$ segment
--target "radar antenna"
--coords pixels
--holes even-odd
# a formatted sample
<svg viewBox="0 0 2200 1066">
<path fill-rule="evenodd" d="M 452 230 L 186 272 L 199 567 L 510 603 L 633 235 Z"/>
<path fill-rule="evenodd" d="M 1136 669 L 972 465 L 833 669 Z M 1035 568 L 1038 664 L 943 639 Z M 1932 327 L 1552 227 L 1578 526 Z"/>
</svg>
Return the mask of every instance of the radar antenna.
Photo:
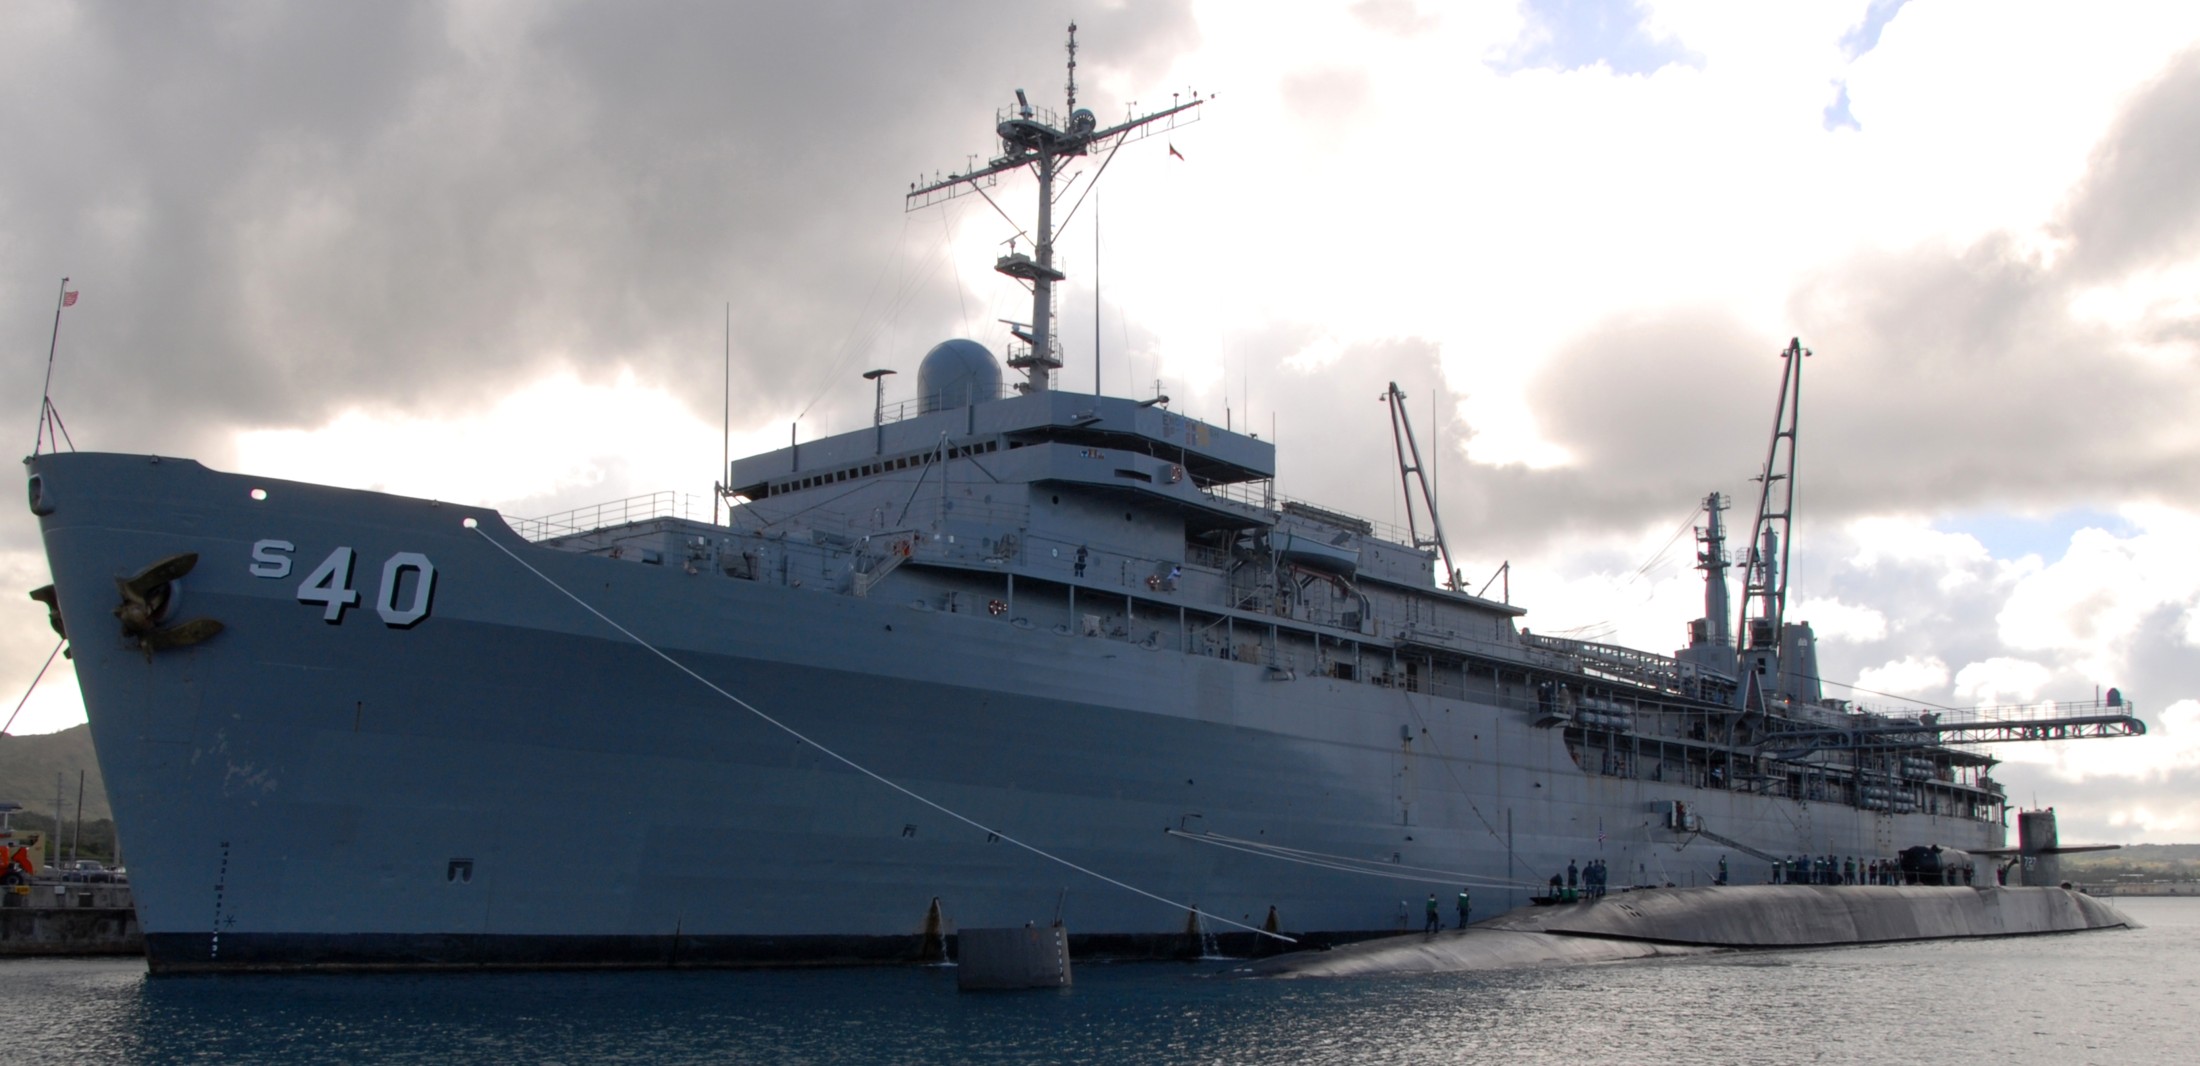
<svg viewBox="0 0 2200 1066">
<path fill-rule="evenodd" d="M 1760 493 L 1756 522 L 1746 555 L 1745 586 L 1737 636 L 1744 644 L 1740 662 L 1745 671 L 1756 674 L 1760 683 L 1787 696 L 1794 693 L 1782 665 L 1782 643 L 1785 637 L 1784 612 L 1788 581 L 1802 362 L 1813 353 L 1801 347 L 1798 337 L 1781 354 L 1784 370 L 1774 427 L 1763 468 L 1758 478 Z M 1808 670 L 1815 686 L 1815 669 Z"/>
<path fill-rule="evenodd" d="M 936 180 L 913 182 L 905 200 L 905 210 L 913 211 L 994 184 L 997 174 L 1029 166 L 1038 177 L 1038 220 L 1033 232 L 1035 255 L 1012 251 L 997 260 L 995 270 L 1028 285 L 1033 299 L 1031 319 L 1026 329 L 1014 329 L 1008 365 L 1027 374 L 1026 392 L 1047 391 L 1053 371 L 1061 367 L 1060 342 L 1054 331 L 1054 285 L 1067 277 L 1054 264 L 1054 242 L 1059 231 L 1053 220 L 1053 187 L 1059 166 L 1066 160 L 1106 151 L 1109 161 L 1122 145 L 1197 119 L 1177 119 L 1206 102 L 1195 92 L 1190 100 L 1100 130 L 1091 111 L 1075 106 L 1076 25 L 1069 25 L 1067 94 L 1069 110 L 1066 119 L 1031 105 L 1023 90 L 1016 90 L 1017 107 L 996 115 L 1002 153 L 984 166 Z M 1088 192 L 1097 181 L 1098 172 L 1085 188 Z"/>
<path fill-rule="evenodd" d="M 1450 557 L 1429 483 L 1405 406 L 1405 395 L 1395 382 L 1391 382 L 1387 391 L 1381 398 L 1390 407 L 1402 486 L 1406 499 L 1406 513 L 1412 546 L 1418 549 L 1435 548 L 1444 565 L 1444 588 L 1457 592 L 1464 591 L 1461 578 Z M 1416 486 L 1422 508 L 1427 513 L 1432 535 L 1425 539 L 1419 535 L 1415 512 Z"/>
</svg>

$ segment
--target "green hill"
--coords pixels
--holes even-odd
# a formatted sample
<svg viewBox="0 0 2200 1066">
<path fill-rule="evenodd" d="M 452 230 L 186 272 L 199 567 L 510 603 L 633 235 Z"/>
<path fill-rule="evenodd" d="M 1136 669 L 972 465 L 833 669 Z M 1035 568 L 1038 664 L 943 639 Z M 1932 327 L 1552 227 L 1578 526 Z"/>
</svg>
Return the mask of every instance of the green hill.
<svg viewBox="0 0 2200 1066">
<path fill-rule="evenodd" d="M 28 811 L 52 817 L 57 773 L 61 774 L 64 812 L 70 821 L 76 818 L 79 770 L 84 774 L 83 815 L 87 823 L 112 817 L 87 724 L 55 733 L 24 736 L 0 736 L 0 801 L 20 803 Z"/>
<path fill-rule="evenodd" d="M 2125 879 L 2156 880 L 2200 880 L 2200 844 L 2134 844 L 2116 850 L 2066 855 L 2061 859 L 2066 876 L 2079 877 L 2089 881 L 2107 881 Z"/>
</svg>

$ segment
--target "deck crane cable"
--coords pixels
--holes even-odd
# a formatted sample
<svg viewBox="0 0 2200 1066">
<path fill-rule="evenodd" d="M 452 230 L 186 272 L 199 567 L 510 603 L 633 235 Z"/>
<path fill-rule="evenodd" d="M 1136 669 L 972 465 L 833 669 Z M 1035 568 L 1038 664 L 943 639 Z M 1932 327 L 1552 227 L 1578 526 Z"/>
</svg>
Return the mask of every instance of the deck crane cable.
<svg viewBox="0 0 2200 1066">
<path fill-rule="evenodd" d="M 1672 537 L 1635 571 L 1631 578 L 1644 578 L 1665 560 L 1667 555 L 1683 536 L 1693 529 L 1696 518 L 1703 514 L 1703 505 L 1699 502 L 1682 520 Z"/>
<path fill-rule="evenodd" d="M 847 352 L 854 350 L 855 336 L 863 329 L 873 303 L 888 272 L 899 259 L 904 245 L 908 226 L 905 218 L 902 237 L 896 241 L 893 251 L 881 262 L 863 303 L 856 314 L 850 318 L 847 332 L 835 349 L 832 371 L 826 374 L 818 392 L 796 413 L 797 422 L 829 391 Z"/>
<path fill-rule="evenodd" d="M 1874 690 L 1829 678 L 1820 677 L 1811 679 L 1823 684 L 1829 684 L 1848 690 L 1895 700 L 1915 703 L 1943 711 L 1960 712 L 1967 709 L 1937 703 L 1912 696 L 1907 696 Z"/>
<path fill-rule="evenodd" d="M 1286 943 L 1298 943 L 1294 938 L 1228 919 L 1113 878 L 982 823 L 910 789 L 816 741 L 723 688 L 616 621 L 537 568 L 492 536 L 485 526 L 468 517 L 467 524 L 487 542 L 523 568 L 605 624 L 687 676 L 766 723 L 866 777 L 925 806 L 1041 858 L 1129 892 L 1206 919 Z"/>
<path fill-rule="evenodd" d="M 954 272 L 959 306 L 962 313 L 964 335 L 972 333 L 967 297 L 960 274 L 959 258 L 951 254 L 945 256 L 950 262 Z M 942 211 L 940 215 L 943 231 L 941 245 L 943 249 L 952 241 L 952 229 L 950 223 L 950 212 Z"/>
<path fill-rule="evenodd" d="M 1229 850 L 1343 872 L 1439 884 L 1460 883 L 1499 887 L 1537 887 L 1535 882 L 1510 880 L 1428 867 L 1413 866 L 1293 848 L 1208 832 L 1168 829 L 1168 835 Z"/>
<path fill-rule="evenodd" d="M 1396 690 L 1405 701 L 1409 713 L 1417 724 L 1421 726 L 1424 736 L 1428 737 L 1430 747 L 1458 794 L 1468 803 L 1470 810 L 1483 825 L 1492 838 L 1499 843 L 1505 843 L 1505 839 L 1496 829 L 1493 823 L 1481 812 L 1464 784 L 1459 779 L 1451 760 L 1437 747 L 1434 733 L 1430 731 L 1427 719 L 1413 703 L 1410 692 L 1401 687 Z"/>
<path fill-rule="evenodd" d="M 1661 547 L 1624 579 L 1615 584 L 1615 590 L 1644 579 L 1665 560 L 1667 555 L 1682 536 L 1692 529 L 1695 520 L 1703 511 L 1700 502 L 1684 517 L 1674 535 Z M 1554 631 L 1558 635 L 1586 641 L 1598 641 L 1617 632 L 1616 624 L 1606 619 Z M 1646 603 L 1654 593 L 1654 589 L 1644 597 Z"/>
<path fill-rule="evenodd" d="M 945 228 L 928 266 L 914 278 L 905 275 L 885 307 L 874 315 L 872 309 L 886 276 L 903 258 L 911 222 L 905 217 L 902 231 L 891 254 L 883 261 L 859 312 L 851 318 L 848 332 L 833 350 L 836 354 L 820 388 L 795 416 L 797 421 L 804 417 L 830 390 L 847 365 L 856 355 L 872 346 L 885 324 L 897 317 L 908 302 L 917 285 L 931 276 L 944 256 L 937 253 L 948 243 L 949 234 Z"/>
</svg>

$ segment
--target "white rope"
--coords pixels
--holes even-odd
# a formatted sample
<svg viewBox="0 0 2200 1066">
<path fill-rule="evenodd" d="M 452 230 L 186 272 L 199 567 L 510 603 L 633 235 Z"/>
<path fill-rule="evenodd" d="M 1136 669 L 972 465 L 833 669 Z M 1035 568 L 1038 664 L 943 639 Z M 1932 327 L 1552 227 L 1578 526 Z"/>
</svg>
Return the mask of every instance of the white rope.
<svg viewBox="0 0 2200 1066">
<path fill-rule="evenodd" d="M 65 639 L 57 642 L 54 648 L 7 720 L 6 724 L 0 727 L 0 735 L 5 735 L 7 730 L 11 727 L 39 683 L 66 642 Z"/>
<path fill-rule="evenodd" d="M 1235 851 L 1339 871 L 1393 879 L 1442 884 L 1458 883 L 1488 887 L 1538 887 L 1532 882 L 1514 881 L 1434 868 L 1413 866 L 1317 852 L 1211 833 L 1199 833 L 1172 829 L 1165 832 L 1178 837 Z"/>
<path fill-rule="evenodd" d="M 471 517 L 465 523 L 504 554 L 601 621 L 683 673 L 763 721 L 863 775 L 934 810 L 1042 858 L 1140 896 L 1201 917 L 1287 943 L 1297 943 L 1294 938 L 1236 922 L 1140 888 L 1085 867 L 974 820 L 885 777 L 823 745 L 736 696 L 689 668 L 608 616 L 527 562 L 494 538 Z"/>
</svg>

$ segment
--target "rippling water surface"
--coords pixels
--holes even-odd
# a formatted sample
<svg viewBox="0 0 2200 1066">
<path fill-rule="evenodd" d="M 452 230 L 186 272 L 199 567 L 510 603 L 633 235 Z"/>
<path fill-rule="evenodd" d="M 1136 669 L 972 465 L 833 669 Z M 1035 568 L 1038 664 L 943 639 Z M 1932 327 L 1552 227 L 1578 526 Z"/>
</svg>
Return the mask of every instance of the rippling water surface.
<svg viewBox="0 0 2200 1066">
<path fill-rule="evenodd" d="M 0 1062 L 508 1062 L 549 1063 L 648 1062 L 939 1063 L 943 1062 L 1262 1063 L 1554 1062 L 1575 1065 L 1654 1062 L 2194 1063 L 2200 1030 L 2200 899 L 2125 899 L 2117 905 L 2148 927 L 2136 931 L 1792 952 L 1747 953 L 1564 969 L 1469 975 L 1254 981 L 1227 977 L 1228 964 L 1082 966 L 1068 991 L 958 995 L 952 970 L 582 973 L 148 978 L 136 961 L 0 961 Z"/>
</svg>

